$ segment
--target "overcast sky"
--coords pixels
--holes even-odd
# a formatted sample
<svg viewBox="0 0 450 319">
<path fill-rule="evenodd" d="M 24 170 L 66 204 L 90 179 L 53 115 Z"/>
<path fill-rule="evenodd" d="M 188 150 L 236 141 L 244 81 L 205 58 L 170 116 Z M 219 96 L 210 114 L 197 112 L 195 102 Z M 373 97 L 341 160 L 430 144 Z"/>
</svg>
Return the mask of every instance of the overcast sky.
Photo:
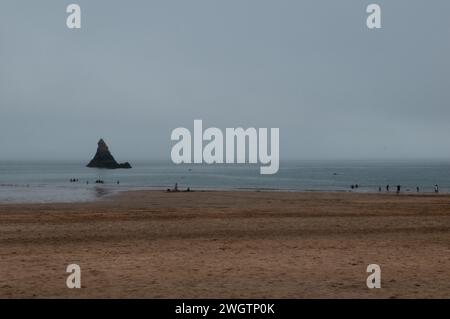
<svg viewBox="0 0 450 319">
<path fill-rule="evenodd" d="M 129 1 L 97 0 L 49 1 L 0 0 L 0 159 L 55 158 L 89 159 L 94 153 L 98 139 L 103 136 L 118 160 L 170 158 L 170 133 L 176 126 L 192 128 L 194 119 L 203 119 L 204 126 L 229 127 L 280 127 L 280 159 L 391 158 L 450 158 L 450 0 L 398 0 L 394 1 L 328 0 L 157 0 Z M 66 26 L 66 6 L 74 1 L 82 7 L 82 30 L 69 30 Z M 382 29 L 373 31 L 366 27 L 366 6 L 376 2 L 382 6 Z"/>
</svg>

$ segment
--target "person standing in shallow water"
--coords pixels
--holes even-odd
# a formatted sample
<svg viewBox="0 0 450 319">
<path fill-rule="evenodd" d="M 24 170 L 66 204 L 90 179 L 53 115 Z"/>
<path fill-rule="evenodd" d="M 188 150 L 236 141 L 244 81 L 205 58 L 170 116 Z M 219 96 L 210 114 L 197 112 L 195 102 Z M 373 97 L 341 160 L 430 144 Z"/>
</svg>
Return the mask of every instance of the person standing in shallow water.
<svg viewBox="0 0 450 319">
<path fill-rule="evenodd" d="M 436 183 L 435 185 L 435 192 L 436 194 L 439 193 L 439 187 Z"/>
<path fill-rule="evenodd" d="M 401 190 L 401 185 L 397 185 L 397 194 L 399 194 Z"/>
<path fill-rule="evenodd" d="M 389 192 L 389 185 L 386 185 L 386 191 Z"/>
</svg>

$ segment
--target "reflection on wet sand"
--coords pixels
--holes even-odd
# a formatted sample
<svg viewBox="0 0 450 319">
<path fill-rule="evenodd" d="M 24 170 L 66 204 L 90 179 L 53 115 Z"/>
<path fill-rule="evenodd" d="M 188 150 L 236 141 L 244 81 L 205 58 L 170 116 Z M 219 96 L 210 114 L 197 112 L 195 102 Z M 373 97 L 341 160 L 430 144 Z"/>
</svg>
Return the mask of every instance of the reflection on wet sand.
<svg viewBox="0 0 450 319">
<path fill-rule="evenodd" d="M 103 197 L 111 193 L 111 192 L 106 189 L 107 188 L 96 186 L 94 189 L 95 193 L 95 197 L 98 198 Z"/>
</svg>

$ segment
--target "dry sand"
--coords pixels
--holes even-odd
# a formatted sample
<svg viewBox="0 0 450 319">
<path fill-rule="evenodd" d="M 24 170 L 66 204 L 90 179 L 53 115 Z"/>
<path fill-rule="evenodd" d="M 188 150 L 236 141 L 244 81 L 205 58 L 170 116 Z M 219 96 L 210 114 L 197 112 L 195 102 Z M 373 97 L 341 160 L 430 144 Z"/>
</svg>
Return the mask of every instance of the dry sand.
<svg viewBox="0 0 450 319">
<path fill-rule="evenodd" d="M 169 193 L 148 191 L 125 193 L 93 203 L 0 205 L 0 298 L 40 297 L 73 298 L 87 297 L 106 298 L 385 298 L 450 298 L 450 195 L 392 195 L 336 193 L 226 192 Z M 382 267 L 382 288 L 370 290 L 366 287 L 366 266 L 374 262 Z M 78 263 L 82 270 L 82 289 L 66 289 L 66 265 Z"/>
</svg>

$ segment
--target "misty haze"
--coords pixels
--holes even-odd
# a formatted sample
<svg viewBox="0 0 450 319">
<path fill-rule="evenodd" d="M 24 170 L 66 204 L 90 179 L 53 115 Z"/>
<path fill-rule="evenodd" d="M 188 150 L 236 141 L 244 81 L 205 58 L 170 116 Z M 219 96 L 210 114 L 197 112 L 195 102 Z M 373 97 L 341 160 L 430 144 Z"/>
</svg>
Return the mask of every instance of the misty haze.
<svg viewBox="0 0 450 319">
<path fill-rule="evenodd" d="M 367 2 L 339 1 L 211 1 L 135 1 L 131 4 L 124 1 L 78 1 L 83 11 L 83 28 L 70 31 L 65 25 L 65 4 L 58 1 L 2 1 L 0 15 L 0 160 L 15 159 L 89 159 L 97 141 L 104 137 L 117 156 L 132 160 L 169 160 L 171 147 L 170 134 L 174 128 L 190 125 L 195 118 L 203 119 L 206 126 L 229 127 L 280 127 L 280 161 L 293 159 L 450 159 L 449 91 L 450 55 L 448 1 L 377 1 L 383 9 L 383 29 L 369 30 L 365 24 Z"/>
</svg>

